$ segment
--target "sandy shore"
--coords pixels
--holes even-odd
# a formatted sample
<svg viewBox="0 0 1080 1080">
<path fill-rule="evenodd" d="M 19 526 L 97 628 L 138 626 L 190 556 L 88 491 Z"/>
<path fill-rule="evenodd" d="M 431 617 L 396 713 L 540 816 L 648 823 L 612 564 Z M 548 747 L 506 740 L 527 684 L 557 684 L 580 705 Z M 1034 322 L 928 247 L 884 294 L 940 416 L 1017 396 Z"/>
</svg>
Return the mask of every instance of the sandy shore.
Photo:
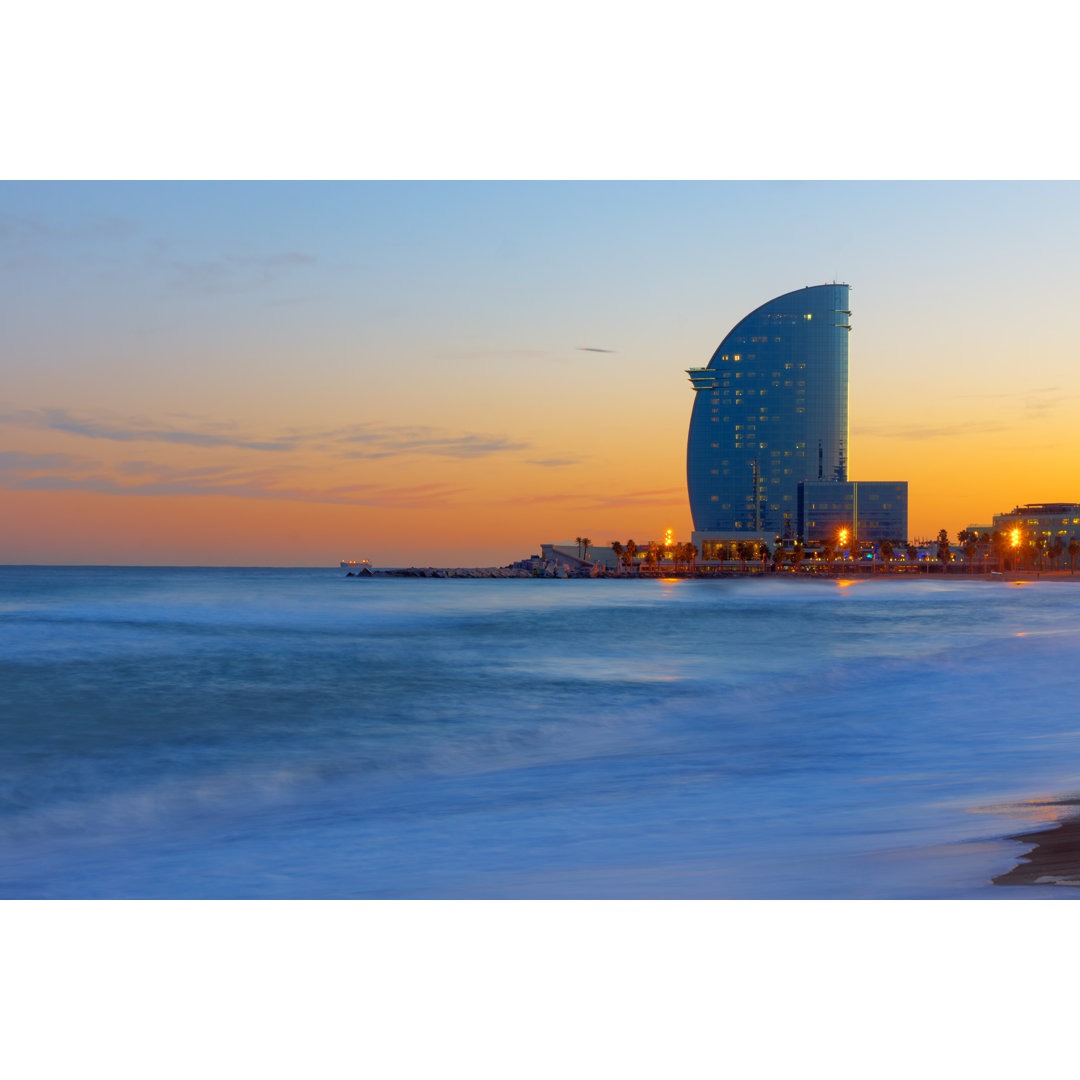
<svg viewBox="0 0 1080 1080">
<path fill-rule="evenodd" d="M 1022 843 L 1035 845 L 1031 851 L 1019 857 L 1018 866 L 993 879 L 993 884 L 1002 886 L 1021 885 L 1059 885 L 1080 887 L 1080 812 L 1074 812 L 1050 829 L 1015 835 L 1008 838 Z M 1070 798 L 1056 801 L 1049 805 L 1065 807 L 1080 807 L 1080 798 Z"/>
</svg>

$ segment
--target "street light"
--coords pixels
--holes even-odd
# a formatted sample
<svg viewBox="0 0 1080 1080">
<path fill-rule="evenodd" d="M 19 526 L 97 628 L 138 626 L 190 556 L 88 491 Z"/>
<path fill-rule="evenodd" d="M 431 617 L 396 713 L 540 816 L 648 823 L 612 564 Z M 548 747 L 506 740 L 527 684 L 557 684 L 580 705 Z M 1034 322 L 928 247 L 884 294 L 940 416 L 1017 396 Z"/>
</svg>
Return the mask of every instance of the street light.
<svg viewBox="0 0 1080 1080">
<path fill-rule="evenodd" d="M 1014 573 L 1018 568 L 1017 564 L 1021 539 L 1021 531 L 1018 527 L 1011 530 L 1011 545 L 1014 550 L 1014 556 L 1013 567 Z"/>
</svg>

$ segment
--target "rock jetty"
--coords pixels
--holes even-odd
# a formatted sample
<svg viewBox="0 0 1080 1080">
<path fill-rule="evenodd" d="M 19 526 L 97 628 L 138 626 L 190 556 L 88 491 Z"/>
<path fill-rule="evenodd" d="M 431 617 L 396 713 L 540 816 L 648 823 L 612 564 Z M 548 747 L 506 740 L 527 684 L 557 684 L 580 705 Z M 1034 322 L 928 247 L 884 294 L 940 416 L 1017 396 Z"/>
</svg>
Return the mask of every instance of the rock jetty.
<svg viewBox="0 0 1080 1080">
<path fill-rule="evenodd" d="M 358 574 L 349 573 L 345 576 L 370 577 L 445 578 L 562 578 L 589 578 L 615 575 L 596 565 L 583 569 L 569 568 L 565 565 L 552 562 L 526 569 L 511 566 L 505 567 L 452 568 L 418 567 L 365 570 Z"/>
</svg>

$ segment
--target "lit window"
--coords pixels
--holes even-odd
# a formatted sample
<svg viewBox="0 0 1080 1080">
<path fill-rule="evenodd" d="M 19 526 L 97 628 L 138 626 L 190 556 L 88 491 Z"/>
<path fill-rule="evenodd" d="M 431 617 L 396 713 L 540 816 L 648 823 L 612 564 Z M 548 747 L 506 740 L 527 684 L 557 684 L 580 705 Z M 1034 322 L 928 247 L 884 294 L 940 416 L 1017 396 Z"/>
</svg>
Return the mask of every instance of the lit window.
<svg viewBox="0 0 1080 1080">
<path fill-rule="evenodd" d="M 808 313 L 804 315 L 804 319 L 808 321 L 812 319 L 812 314 Z"/>
</svg>

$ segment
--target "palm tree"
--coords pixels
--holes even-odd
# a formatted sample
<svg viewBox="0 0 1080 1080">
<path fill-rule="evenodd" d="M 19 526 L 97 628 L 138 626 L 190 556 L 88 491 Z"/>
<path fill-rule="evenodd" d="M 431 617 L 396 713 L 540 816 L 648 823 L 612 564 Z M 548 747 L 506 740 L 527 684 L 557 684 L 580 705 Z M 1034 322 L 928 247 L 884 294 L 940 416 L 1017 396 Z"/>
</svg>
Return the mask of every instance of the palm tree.
<svg viewBox="0 0 1080 1080">
<path fill-rule="evenodd" d="M 758 553 L 761 559 L 763 572 L 767 570 L 767 565 L 770 555 L 770 549 L 766 543 L 762 542 L 759 546 Z"/>
<path fill-rule="evenodd" d="M 991 534 L 990 545 L 993 552 L 997 557 L 999 573 L 1004 571 L 1004 564 L 1006 545 L 1006 536 L 1001 532 L 996 530 Z"/>
<path fill-rule="evenodd" d="M 1061 541 L 1060 537 L 1055 537 L 1054 541 L 1048 552 L 1050 555 L 1055 571 L 1061 568 L 1059 566 L 1061 555 L 1064 553 L 1065 549 Z"/>
<path fill-rule="evenodd" d="M 624 550 L 622 544 L 618 541 L 613 541 L 611 544 L 612 549 L 616 556 L 617 562 L 617 571 L 622 569 L 623 556 Z"/>
<path fill-rule="evenodd" d="M 804 547 L 802 541 L 796 540 L 794 547 L 793 558 L 793 564 L 796 572 L 800 570 L 804 556 Z"/>
<path fill-rule="evenodd" d="M 969 573 L 973 572 L 973 560 L 978 548 L 978 545 L 974 535 L 964 530 L 963 534 L 965 538 L 963 542 L 963 550 L 968 559 Z"/>
<path fill-rule="evenodd" d="M 737 545 L 737 555 L 740 561 L 742 570 L 745 574 L 747 560 L 753 557 L 754 551 L 753 546 L 747 541 L 739 541 Z"/>
<path fill-rule="evenodd" d="M 942 571 L 944 574 L 947 564 L 951 560 L 950 545 L 947 530 L 941 528 L 937 538 L 938 558 L 942 565 Z"/>
<path fill-rule="evenodd" d="M 918 548 L 912 543 L 908 542 L 905 546 L 905 552 L 909 563 L 916 563 L 918 558 Z"/>
<path fill-rule="evenodd" d="M 785 555 L 784 549 L 781 543 L 778 543 L 773 550 L 772 559 L 774 571 L 778 571 L 783 564 Z"/>
<path fill-rule="evenodd" d="M 828 539 L 822 546 L 822 552 L 824 555 L 828 569 L 831 571 L 832 568 L 836 550 L 832 541 Z"/>
<path fill-rule="evenodd" d="M 885 573 L 889 572 L 891 560 L 893 553 L 894 547 L 891 541 L 887 540 L 883 540 L 879 545 L 882 558 L 885 564 Z"/>
<path fill-rule="evenodd" d="M 588 557 L 588 550 L 592 543 L 589 537 L 581 537 L 582 551 L 582 557 L 587 560 Z"/>
<path fill-rule="evenodd" d="M 580 559 L 582 555 L 582 537 L 579 536 L 574 539 L 577 545 L 577 550 L 578 558 Z"/>
<path fill-rule="evenodd" d="M 684 550 L 690 572 L 694 574 L 695 570 L 696 559 L 698 555 L 698 550 L 692 542 L 687 542 L 684 546 Z"/>
<path fill-rule="evenodd" d="M 1035 551 L 1038 561 L 1038 569 L 1040 572 L 1043 568 L 1043 560 L 1047 545 L 1046 537 L 1040 536 L 1035 538 L 1034 545 Z"/>
<path fill-rule="evenodd" d="M 660 550 L 656 542 L 650 541 L 646 551 L 645 559 L 647 566 L 652 569 L 655 574 L 660 558 Z"/>
<path fill-rule="evenodd" d="M 1080 542 L 1076 537 L 1072 537 L 1068 544 L 1067 549 L 1070 559 L 1070 563 L 1071 573 L 1075 574 L 1077 556 L 1080 551 Z"/>
<path fill-rule="evenodd" d="M 634 559 L 637 554 L 638 549 L 634 540 L 630 539 L 626 546 L 626 551 L 628 570 L 632 572 L 634 568 Z"/>
</svg>

